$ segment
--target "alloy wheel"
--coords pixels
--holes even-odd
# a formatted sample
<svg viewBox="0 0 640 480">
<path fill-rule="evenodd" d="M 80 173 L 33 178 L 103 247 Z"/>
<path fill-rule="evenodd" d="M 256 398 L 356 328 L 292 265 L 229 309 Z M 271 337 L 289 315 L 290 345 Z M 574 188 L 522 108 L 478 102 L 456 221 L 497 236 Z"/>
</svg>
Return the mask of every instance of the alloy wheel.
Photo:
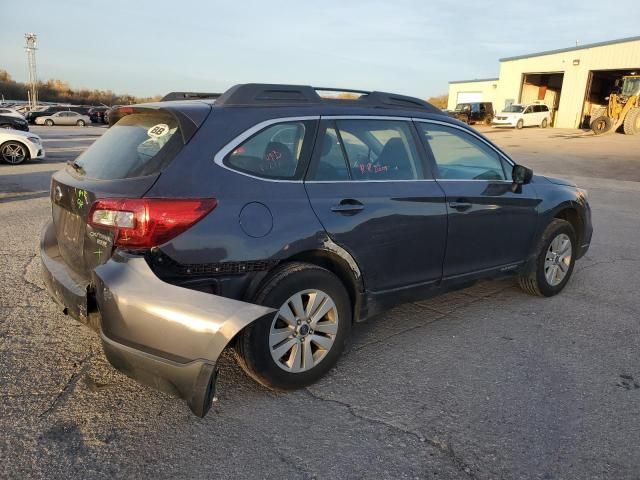
<svg viewBox="0 0 640 480">
<path fill-rule="evenodd" d="M 23 146 L 16 143 L 6 143 L 2 148 L 0 153 L 4 161 L 11 164 L 18 164 L 22 163 L 25 159 L 27 155 L 25 148 Z"/>
<path fill-rule="evenodd" d="M 548 284 L 552 286 L 557 286 L 563 281 L 567 274 L 571 265 L 572 255 L 572 248 L 571 241 L 568 235 L 561 233 L 554 238 L 547 249 L 544 266 L 545 277 Z"/>
<path fill-rule="evenodd" d="M 319 364 L 331 349 L 334 343 L 338 330 L 339 317 L 336 305 L 329 295 L 319 290 L 312 289 L 299 292 L 291 296 L 280 308 L 273 320 L 269 334 L 269 348 L 272 358 L 279 367 L 288 372 L 299 373 L 307 371 Z"/>
</svg>

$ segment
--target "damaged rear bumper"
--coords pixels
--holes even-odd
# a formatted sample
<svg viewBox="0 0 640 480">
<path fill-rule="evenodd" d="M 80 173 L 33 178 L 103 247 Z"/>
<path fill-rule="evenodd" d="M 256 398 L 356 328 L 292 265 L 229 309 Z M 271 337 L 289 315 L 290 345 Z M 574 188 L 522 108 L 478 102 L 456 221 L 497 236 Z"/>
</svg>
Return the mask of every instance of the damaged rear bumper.
<svg viewBox="0 0 640 480">
<path fill-rule="evenodd" d="M 44 280 L 50 294 L 70 315 L 99 331 L 106 357 L 114 367 L 140 382 L 184 399 L 195 415 L 203 417 L 209 409 L 214 395 L 217 372 L 216 363 L 219 356 L 235 335 L 252 322 L 274 314 L 274 309 L 183 288 L 163 282 L 151 270 L 143 257 L 118 252 L 104 264 L 95 268 L 90 279 L 83 279 L 70 270 L 59 254 L 51 222 L 43 232 L 41 239 L 41 254 Z"/>
</svg>

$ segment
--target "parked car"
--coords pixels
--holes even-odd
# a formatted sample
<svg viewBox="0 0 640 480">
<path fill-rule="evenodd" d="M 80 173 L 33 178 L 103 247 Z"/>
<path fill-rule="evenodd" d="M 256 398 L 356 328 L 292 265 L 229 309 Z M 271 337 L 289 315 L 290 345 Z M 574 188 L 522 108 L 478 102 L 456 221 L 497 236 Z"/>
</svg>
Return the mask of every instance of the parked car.
<svg viewBox="0 0 640 480">
<path fill-rule="evenodd" d="M 36 124 L 49 126 L 58 125 L 71 125 L 84 126 L 91 123 L 91 119 L 86 115 L 82 115 L 73 111 L 62 111 L 50 115 L 37 117 L 35 121 Z"/>
<path fill-rule="evenodd" d="M 24 131 L 28 131 L 29 129 L 28 124 L 26 120 L 17 116 L 0 113 L 0 129 L 12 129 Z"/>
<path fill-rule="evenodd" d="M 104 106 L 100 107 L 93 107 L 87 111 L 92 123 L 107 123 L 105 120 L 105 113 L 108 108 L 108 107 Z"/>
<path fill-rule="evenodd" d="M 290 389 L 312 384 L 335 364 L 349 338 L 352 325 L 396 305 L 471 285 L 475 281 L 513 275 L 527 293 L 548 297 L 560 293 L 570 279 L 575 261 L 588 251 L 592 234 L 591 215 L 586 192 L 565 180 L 533 174 L 481 134 L 420 99 L 372 91 L 355 100 L 322 99 L 312 87 L 250 84 L 235 86 L 215 100 L 168 101 L 123 107 L 112 112 L 111 129 L 75 160 L 53 175 L 51 186 L 52 219 L 43 230 L 40 249 L 44 281 L 51 296 L 70 315 L 97 330 L 111 365 L 144 383 L 184 398 L 194 413 L 203 417 L 211 405 L 220 353 L 231 346 L 250 377 L 271 388 Z"/>
<path fill-rule="evenodd" d="M 543 103 L 534 103 L 532 104 L 514 104 L 510 105 L 494 118 L 493 125 L 497 127 L 514 127 L 518 129 L 528 126 L 538 126 L 545 129 L 551 122 L 551 114 L 548 106 Z"/>
<path fill-rule="evenodd" d="M 30 159 L 41 159 L 45 157 L 45 151 L 42 145 L 42 142 L 39 136 L 31 133 L 20 131 L 2 129 L 0 132 L 0 158 L 3 162 L 16 165 Z"/>
<path fill-rule="evenodd" d="M 473 102 L 469 103 L 461 103 L 457 105 L 454 111 L 446 112 L 451 116 L 467 124 L 483 123 L 487 125 L 490 125 L 492 121 L 494 112 L 493 107 L 491 102 Z"/>
<path fill-rule="evenodd" d="M 108 125 L 110 124 L 110 114 L 115 110 L 123 106 L 120 105 L 115 105 L 110 107 L 104 112 L 103 119 L 104 123 Z"/>
<path fill-rule="evenodd" d="M 90 107 L 84 106 L 62 105 L 51 105 L 45 107 L 41 109 L 31 111 L 27 113 L 25 117 L 29 123 L 36 124 L 36 119 L 40 117 L 53 115 L 54 113 L 61 112 L 65 112 L 72 111 L 78 113 L 82 115 L 88 115 L 88 111 Z"/>
<path fill-rule="evenodd" d="M 0 115 L 7 116 L 11 116 L 24 120 L 25 118 L 23 115 L 14 109 L 13 108 L 9 108 L 1 107 L 0 110 Z"/>
</svg>

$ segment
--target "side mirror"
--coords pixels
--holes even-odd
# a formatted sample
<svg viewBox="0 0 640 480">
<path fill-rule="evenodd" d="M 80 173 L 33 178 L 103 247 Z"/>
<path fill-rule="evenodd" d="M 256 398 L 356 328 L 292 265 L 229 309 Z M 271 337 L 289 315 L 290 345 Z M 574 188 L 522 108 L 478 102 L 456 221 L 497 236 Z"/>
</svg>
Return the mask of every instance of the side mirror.
<svg viewBox="0 0 640 480">
<path fill-rule="evenodd" d="M 513 168 L 512 173 L 512 178 L 514 185 L 521 185 L 530 183 L 533 175 L 533 171 L 525 166 L 519 165 L 516 164 Z"/>
</svg>

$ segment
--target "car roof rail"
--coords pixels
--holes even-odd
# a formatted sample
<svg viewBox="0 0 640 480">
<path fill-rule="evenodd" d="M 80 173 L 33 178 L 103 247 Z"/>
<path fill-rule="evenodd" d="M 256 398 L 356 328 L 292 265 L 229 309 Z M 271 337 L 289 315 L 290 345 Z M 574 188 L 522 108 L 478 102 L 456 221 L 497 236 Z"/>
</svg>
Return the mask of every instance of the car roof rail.
<svg viewBox="0 0 640 480">
<path fill-rule="evenodd" d="M 164 96 L 161 100 L 162 101 L 187 100 L 202 99 L 216 99 L 222 95 L 221 93 L 190 92 L 170 92 Z"/>
<path fill-rule="evenodd" d="M 425 101 L 417 98 L 385 92 L 326 87 L 317 87 L 297 85 L 267 84 L 250 83 L 252 84 L 239 84 L 232 87 L 214 101 L 219 106 L 259 106 L 282 105 L 306 105 L 328 103 L 343 103 L 352 106 L 363 106 L 383 108 L 414 109 L 426 110 L 430 113 L 442 114 L 441 110 Z M 349 99 L 331 98 L 321 97 L 317 92 L 355 93 L 361 95 L 357 98 Z"/>
<path fill-rule="evenodd" d="M 247 106 L 287 104 L 319 104 L 323 100 L 311 86 L 248 83 L 250 84 L 239 84 L 234 86 L 229 89 L 216 100 L 216 105 L 233 106 Z"/>
</svg>

